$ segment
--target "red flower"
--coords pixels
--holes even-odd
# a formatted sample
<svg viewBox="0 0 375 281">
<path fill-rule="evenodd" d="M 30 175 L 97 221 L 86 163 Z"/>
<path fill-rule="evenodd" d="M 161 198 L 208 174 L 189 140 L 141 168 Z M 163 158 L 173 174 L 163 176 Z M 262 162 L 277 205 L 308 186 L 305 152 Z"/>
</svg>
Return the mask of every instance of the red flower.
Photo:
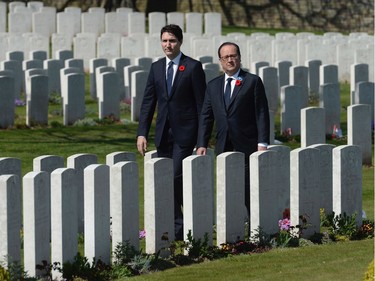
<svg viewBox="0 0 375 281">
<path fill-rule="evenodd" d="M 185 70 L 185 66 L 184 65 L 180 65 L 179 67 L 179 71 L 181 71 L 181 72 Z"/>
<path fill-rule="evenodd" d="M 235 83 L 236 86 L 240 86 L 241 84 L 242 79 L 241 81 L 241 79 L 237 79 Z"/>
<path fill-rule="evenodd" d="M 290 219 L 290 210 L 291 209 L 287 208 L 285 210 L 284 208 L 283 215 L 283 219 Z"/>
</svg>

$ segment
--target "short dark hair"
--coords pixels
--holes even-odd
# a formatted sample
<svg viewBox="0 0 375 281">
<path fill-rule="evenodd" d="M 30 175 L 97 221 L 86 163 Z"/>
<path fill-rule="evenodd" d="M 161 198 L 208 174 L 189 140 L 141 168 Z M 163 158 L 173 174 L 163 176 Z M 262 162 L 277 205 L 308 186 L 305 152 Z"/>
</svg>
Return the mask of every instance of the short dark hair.
<svg viewBox="0 0 375 281">
<path fill-rule="evenodd" d="M 182 42 L 183 38 L 183 33 L 181 28 L 177 25 L 173 24 L 170 24 L 165 26 L 161 29 L 160 38 L 161 38 L 163 33 L 167 32 L 172 34 L 176 37 L 179 42 Z"/>
<path fill-rule="evenodd" d="M 241 56 L 240 49 L 238 45 L 232 42 L 225 42 L 223 43 L 222 43 L 218 49 L 218 56 L 220 59 L 220 52 L 222 47 L 226 46 L 231 45 L 236 47 L 238 56 Z"/>
</svg>

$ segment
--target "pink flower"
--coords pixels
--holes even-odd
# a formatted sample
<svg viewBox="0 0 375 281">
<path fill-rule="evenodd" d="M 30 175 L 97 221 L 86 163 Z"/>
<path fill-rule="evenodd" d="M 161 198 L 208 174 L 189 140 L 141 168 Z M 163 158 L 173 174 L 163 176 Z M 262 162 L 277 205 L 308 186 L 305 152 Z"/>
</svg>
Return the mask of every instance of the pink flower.
<svg viewBox="0 0 375 281">
<path fill-rule="evenodd" d="M 287 218 L 283 218 L 285 219 L 279 220 L 279 224 L 278 222 L 280 230 L 283 230 L 288 231 L 290 228 L 290 220 Z"/>
<path fill-rule="evenodd" d="M 146 231 L 145 230 L 141 230 L 140 232 L 139 230 L 139 239 L 145 238 L 146 234 Z"/>
</svg>

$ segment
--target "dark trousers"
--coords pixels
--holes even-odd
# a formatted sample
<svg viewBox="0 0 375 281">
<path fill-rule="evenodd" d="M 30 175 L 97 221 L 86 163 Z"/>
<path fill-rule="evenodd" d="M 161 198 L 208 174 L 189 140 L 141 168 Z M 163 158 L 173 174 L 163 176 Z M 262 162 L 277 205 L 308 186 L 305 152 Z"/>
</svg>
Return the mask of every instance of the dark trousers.
<svg viewBox="0 0 375 281">
<path fill-rule="evenodd" d="M 174 208 L 175 230 L 175 240 L 183 240 L 183 214 L 182 210 L 183 200 L 183 196 L 182 165 L 182 161 L 187 157 L 192 155 L 195 146 L 180 146 L 174 142 L 173 134 L 169 128 L 168 131 L 164 134 L 163 139 L 164 140 L 158 148 L 157 146 L 157 151 L 158 157 L 165 157 L 173 159 L 174 183 Z"/>
</svg>

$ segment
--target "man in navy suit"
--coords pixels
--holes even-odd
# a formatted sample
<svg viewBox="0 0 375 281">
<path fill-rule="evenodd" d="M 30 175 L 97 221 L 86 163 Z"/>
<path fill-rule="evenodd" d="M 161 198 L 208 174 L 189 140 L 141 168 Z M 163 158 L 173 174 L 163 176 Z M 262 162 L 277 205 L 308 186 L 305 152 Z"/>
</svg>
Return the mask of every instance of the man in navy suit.
<svg viewBox="0 0 375 281">
<path fill-rule="evenodd" d="M 231 42 L 225 42 L 218 48 L 218 54 L 224 74 L 212 80 L 208 83 L 204 102 L 200 118 L 197 151 L 197 155 L 205 155 L 210 137 L 212 132 L 214 121 L 217 129 L 215 150 L 216 154 L 229 151 L 236 151 L 244 153 L 245 157 L 245 203 L 249 215 L 250 197 L 249 156 L 254 152 L 260 150 L 266 150 L 269 143 L 270 125 L 268 103 L 261 78 L 256 75 L 244 71 L 240 68 L 241 64 L 241 53 L 238 45 Z"/>
<path fill-rule="evenodd" d="M 157 114 L 155 130 L 155 143 L 158 157 L 167 157 L 173 159 L 174 171 L 175 237 L 178 241 L 183 239 L 182 188 L 182 160 L 191 155 L 196 145 L 198 130 L 199 115 L 202 107 L 206 88 L 205 75 L 200 62 L 184 55 L 180 50 L 181 45 L 183 41 L 183 32 L 179 26 L 170 24 L 161 29 L 161 45 L 166 57 L 155 62 L 151 66 L 145 91 L 140 113 L 139 125 L 137 135 L 137 149 L 143 156 L 147 148 L 147 140 L 154 113 L 157 105 Z"/>
</svg>

